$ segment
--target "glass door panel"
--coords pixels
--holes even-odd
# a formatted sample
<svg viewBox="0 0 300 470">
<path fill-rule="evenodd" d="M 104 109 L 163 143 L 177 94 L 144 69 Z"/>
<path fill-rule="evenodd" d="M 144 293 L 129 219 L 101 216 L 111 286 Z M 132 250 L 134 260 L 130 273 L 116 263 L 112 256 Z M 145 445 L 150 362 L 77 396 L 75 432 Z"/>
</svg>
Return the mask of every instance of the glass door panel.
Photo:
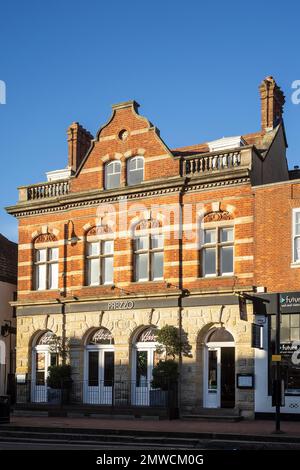
<svg viewBox="0 0 300 470">
<path fill-rule="evenodd" d="M 220 407 L 220 348 L 206 348 L 206 367 L 205 378 L 204 401 L 204 406 L 208 408 L 216 408 Z"/>
<path fill-rule="evenodd" d="M 87 383 L 85 387 L 85 402 L 92 404 L 104 404 L 108 405 L 112 404 L 112 394 L 114 378 L 114 351 L 98 348 L 100 349 L 87 351 L 87 366 L 88 372 Z"/>
</svg>

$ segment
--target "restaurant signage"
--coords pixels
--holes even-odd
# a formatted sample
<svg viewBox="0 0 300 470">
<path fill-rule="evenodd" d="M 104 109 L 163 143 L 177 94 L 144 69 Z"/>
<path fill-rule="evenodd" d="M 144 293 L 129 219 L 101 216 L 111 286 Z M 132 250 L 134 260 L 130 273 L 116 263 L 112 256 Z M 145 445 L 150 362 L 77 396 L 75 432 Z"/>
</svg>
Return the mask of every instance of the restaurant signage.
<svg viewBox="0 0 300 470">
<path fill-rule="evenodd" d="M 280 296 L 280 311 L 283 313 L 300 313 L 300 292 L 289 292 L 287 293 L 281 293 Z"/>
<path fill-rule="evenodd" d="M 108 310 L 129 310 L 134 308 L 134 301 L 129 300 L 126 300 L 122 301 L 114 301 L 108 302 Z"/>
</svg>

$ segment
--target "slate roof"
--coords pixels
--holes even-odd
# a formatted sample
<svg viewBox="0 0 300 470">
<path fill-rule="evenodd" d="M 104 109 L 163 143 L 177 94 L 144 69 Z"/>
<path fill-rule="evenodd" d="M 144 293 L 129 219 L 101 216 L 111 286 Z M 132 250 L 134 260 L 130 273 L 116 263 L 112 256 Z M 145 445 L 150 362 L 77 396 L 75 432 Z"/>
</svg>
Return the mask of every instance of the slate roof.
<svg viewBox="0 0 300 470">
<path fill-rule="evenodd" d="M 17 243 L 15 243 L 9 240 L 0 233 L 0 281 L 1 281 L 13 284 L 17 284 L 17 269 L 18 251 L 18 247 Z"/>
<path fill-rule="evenodd" d="M 264 154 L 267 150 L 271 144 L 275 136 L 279 126 L 268 132 L 263 132 L 263 131 L 242 135 L 242 137 L 248 145 L 253 145 Z M 174 156 L 189 156 L 196 155 L 209 152 L 209 147 L 207 142 L 188 146 L 177 148 L 171 150 Z"/>
</svg>

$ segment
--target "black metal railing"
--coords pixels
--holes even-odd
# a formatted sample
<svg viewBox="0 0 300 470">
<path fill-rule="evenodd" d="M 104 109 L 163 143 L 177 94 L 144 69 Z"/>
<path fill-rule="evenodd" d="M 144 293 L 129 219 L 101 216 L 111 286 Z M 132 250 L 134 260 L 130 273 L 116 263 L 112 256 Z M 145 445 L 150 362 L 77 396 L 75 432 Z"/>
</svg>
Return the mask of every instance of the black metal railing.
<svg viewBox="0 0 300 470">
<path fill-rule="evenodd" d="M 46 383 L 36 383 L 28 381 L 25 383 L 18 383 L 16 389 L 16 402 L 20 404 L 30 403 L 54 405 L 73 405 L 80 404 L 119 407 L 146 406 L 144 407 L 167 408 L 177 406 L 177 384 L 165 383 L 161 389 L 153 389 L 151 385 L 151 381 L 106 381 L 95 382 L 89 381 L 70 381 L 61 384 L 60 388 L 54 388 L 48 387 Z"/>
</svg>

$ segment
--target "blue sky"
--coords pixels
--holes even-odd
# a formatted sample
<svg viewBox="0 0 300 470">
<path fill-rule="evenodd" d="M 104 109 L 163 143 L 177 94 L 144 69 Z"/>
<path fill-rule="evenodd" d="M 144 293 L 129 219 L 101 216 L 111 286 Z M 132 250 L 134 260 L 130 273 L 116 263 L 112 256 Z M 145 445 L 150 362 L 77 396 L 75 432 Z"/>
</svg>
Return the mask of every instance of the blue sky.
<svg viewBox="0 0 300 470">
<path fill-rule="evenodd" d="M 273 75 L 286 94 L 285 121 L 289 145 L 288 158 L 290 167 L 298 163 L 300 107 L 291 103 L 292 82 L 300 78 L 298 47 L 300 4 L 293 0 L 280 5 L 276 2 L 252 0 L 248 2 L 215 0 L 214 2 L 163 0 L 141 1 L 101 0 L 54 0 L 50 2 L 2 0 L 0 8 L 0 80 L 5 81 L 7 89 L 7 103 L 0 106 L 0 154 L 2 165 L 0 176 L 0 232 L 12 239 L 17 240 L 17 223 L 2 208 L 17 201 L 17 186 L 45 180 L 45 171 L 62 168 L 67 164 L 66 129 L 71 122 L 78 121 L 93 133 L 107 120 L 111 113 L 111 104 L 135 98 L 140 104 L 140 113 L 148 117 L 161 131 L 161 135 L 169 147 L 184 146 L 221 137 L 253 132 L 260 129 L 260 110 L 258 85 L 265 76 Z"/>
</svg>

